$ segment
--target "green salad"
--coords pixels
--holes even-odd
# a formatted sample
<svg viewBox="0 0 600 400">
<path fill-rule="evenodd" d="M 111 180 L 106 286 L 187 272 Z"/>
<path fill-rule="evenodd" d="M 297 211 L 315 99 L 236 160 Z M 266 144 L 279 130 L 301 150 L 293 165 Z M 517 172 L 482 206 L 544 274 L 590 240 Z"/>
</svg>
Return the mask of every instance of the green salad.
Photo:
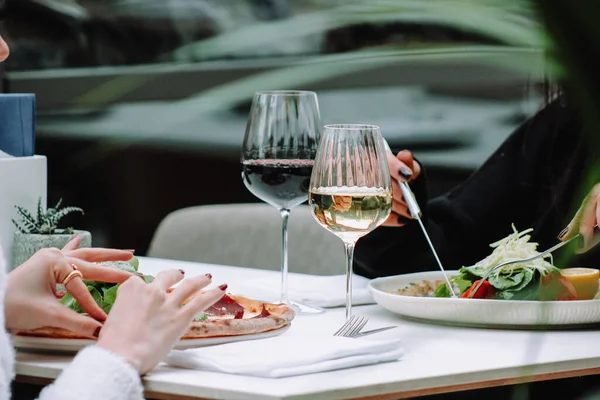
<svg viewBox="0 0 600 400">
<path fill-rule="evenodd" d="M 84 280 L 88 290 L 98 305 L 108 314 L 115 301 L 119 284 L 102 282 L 96 281 Z M 129 261 L 107 262 L 97 263 L 100 265 L 119 269 L 142 276 L 147 283 L 152 282 L 154 278 L 150 275 L 145 275 L 138 272 L 139 261 L 136 257 L 132 257 Z M 74 310 L 79 313 L 85 313 L 75 298 L 67 292 L 60 301 L 69 308 Z"/>
<path fill-rule="evenodd" d="M 561 275 L 560 269 L 553 265 L 551 254 L 529 262 L 512 264 L 493 271 L 486 281 L 485 280 L 473 297 L 478 298 L 513 300 L 568 300 L 577 299 L 572 285 Z M 490 255 L 472 266 L 464 266 L 459 270 L 459 274 L 449 278 L 454 289 L 463 297 L 470 297 L 470 289 L 494 267 L 506 261 L 532 257 L 539 254 L 537 250 L 538 243 L 530 242 L 530 233 L 534 229 L 530 229 L 520 232 L 513 226 L 513 233 L 497 242 L 489 245 L 494 249 Z M 452 297 L 447 283 L 442 283 L 436 287 L 433 293 L 434 297 Z"/>
</svg>

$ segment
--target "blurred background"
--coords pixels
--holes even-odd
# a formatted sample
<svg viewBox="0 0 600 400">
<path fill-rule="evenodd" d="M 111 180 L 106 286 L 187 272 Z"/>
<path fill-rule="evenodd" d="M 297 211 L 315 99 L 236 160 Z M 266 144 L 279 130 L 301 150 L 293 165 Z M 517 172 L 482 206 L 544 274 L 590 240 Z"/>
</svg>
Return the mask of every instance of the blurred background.
<svg viewBox="0 0 600 400">
<path fill-rule="evenodd" d="M 300 89 L 317 91 L 323 123 L 369 123 L 379 125 L 393 150 L 411 149 L 427 170 L 432 195 L 441 194 L 466 179 L 523 120 L 542 106 L 544 82 L 549 73 L 541 47 L 545 39 L 527 1 L 452 0 L 7 0 L 3 33 L 12 51 L 4 67 L 2 91 L 36 93 L 38 106 L 36 153 L 48 156 L 49 205 L 63 197 L 65 204 L 83 207 L 87 214 L 69 221 L 77 228 L 91 230 L 95 245 L 136 249 L 138 255 L 144 255 L 158 223 L 171 211 L 192 205 L 253 202 L 260 202 L 246 190 L 240 178 L 239 156 L 250 103 L 254 91 L 272 89 Z"/>
</svg>

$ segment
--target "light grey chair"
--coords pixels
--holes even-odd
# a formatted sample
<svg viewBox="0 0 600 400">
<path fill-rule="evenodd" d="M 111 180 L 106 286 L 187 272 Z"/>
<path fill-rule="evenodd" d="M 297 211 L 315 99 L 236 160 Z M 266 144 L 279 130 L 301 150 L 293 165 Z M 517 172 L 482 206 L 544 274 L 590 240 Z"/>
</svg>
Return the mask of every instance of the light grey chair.
<svg viewBox="0 0 600 400">
<path fill-rule="evenodd" d="M 211 205 L 186 208 L 173 212 L 163 219 L 156 231 L 147 254 L 152 257 L 230 265 L 272 270 L 280 270 L 281 256 L 281 218 L 278 211 L 272 206 L 262 203 L 244 204 Z M 325 275 L 345 273 L 345 257 L 342 241 L 321 227 L 313 218 L 307 206 L 299 206 L 292 210 L 289 220 L 289 271 Z"/>
</svg>

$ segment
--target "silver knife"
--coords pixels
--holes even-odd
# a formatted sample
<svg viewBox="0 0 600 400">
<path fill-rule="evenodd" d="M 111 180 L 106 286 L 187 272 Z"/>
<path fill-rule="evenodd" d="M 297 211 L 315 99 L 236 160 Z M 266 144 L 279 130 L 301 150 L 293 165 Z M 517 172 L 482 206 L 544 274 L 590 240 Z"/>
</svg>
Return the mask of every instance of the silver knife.
<svg viewBox="0 0 600 400">
<path fill-rule="evenodd" d="M 440 260 L 423 223 L 421 219 L 422 213 L 418 204 L 407 182 L 403 182 L 397 179 L 397 182 L 403 194 L 403 198 L 407 204 L 410 213 L 413 219 L 417 220 L 420 226 L 439 267 L 443 274 L 449 289 L 452 297 L 457 297 L 452 285 L 444 268 Z M 384 142 L 389 152 L 393 154 L 388 143 L 384 139 Z"/>
<path fill-rule="evenodd" d="M 457 297 L 455 292 L 444 268 L 441 262 L 433 245 L 425 227 L 421 219 L 422 213 L 418 204 L 412 192 L 409 187 L 407 182 L 403 182 L 399 180 L 396 180 L 403 194 L 403 198 L 407 204 L 409 211 L 413 219 L 417 220 L 429 245 L 432 252 L 437 262 L 440 269 L 443 273 L 447 284 L 451 293 L 452 297 Z"/>
</svg>

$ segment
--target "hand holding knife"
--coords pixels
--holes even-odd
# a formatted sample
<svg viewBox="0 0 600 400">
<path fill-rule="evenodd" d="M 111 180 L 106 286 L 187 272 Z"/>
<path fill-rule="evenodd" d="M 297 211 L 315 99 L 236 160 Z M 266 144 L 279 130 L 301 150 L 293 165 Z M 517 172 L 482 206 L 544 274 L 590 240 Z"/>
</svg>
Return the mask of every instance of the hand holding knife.
<svg viewBox="0 0 600 400">
<path fill-rule="evenodd" d="M 452 297 L 457 297 L 452 285 L 438 256 L 437 253 L 421 219 L 422 213 L 418 204 L 407 182 L 396 180 L 402 192 L 402 194 L 412 218 L 418 222 L 441 271 L 442 271 Z M 388 143 L 384 139 L 388 152 L 392 153 Z"/>
</svg>

